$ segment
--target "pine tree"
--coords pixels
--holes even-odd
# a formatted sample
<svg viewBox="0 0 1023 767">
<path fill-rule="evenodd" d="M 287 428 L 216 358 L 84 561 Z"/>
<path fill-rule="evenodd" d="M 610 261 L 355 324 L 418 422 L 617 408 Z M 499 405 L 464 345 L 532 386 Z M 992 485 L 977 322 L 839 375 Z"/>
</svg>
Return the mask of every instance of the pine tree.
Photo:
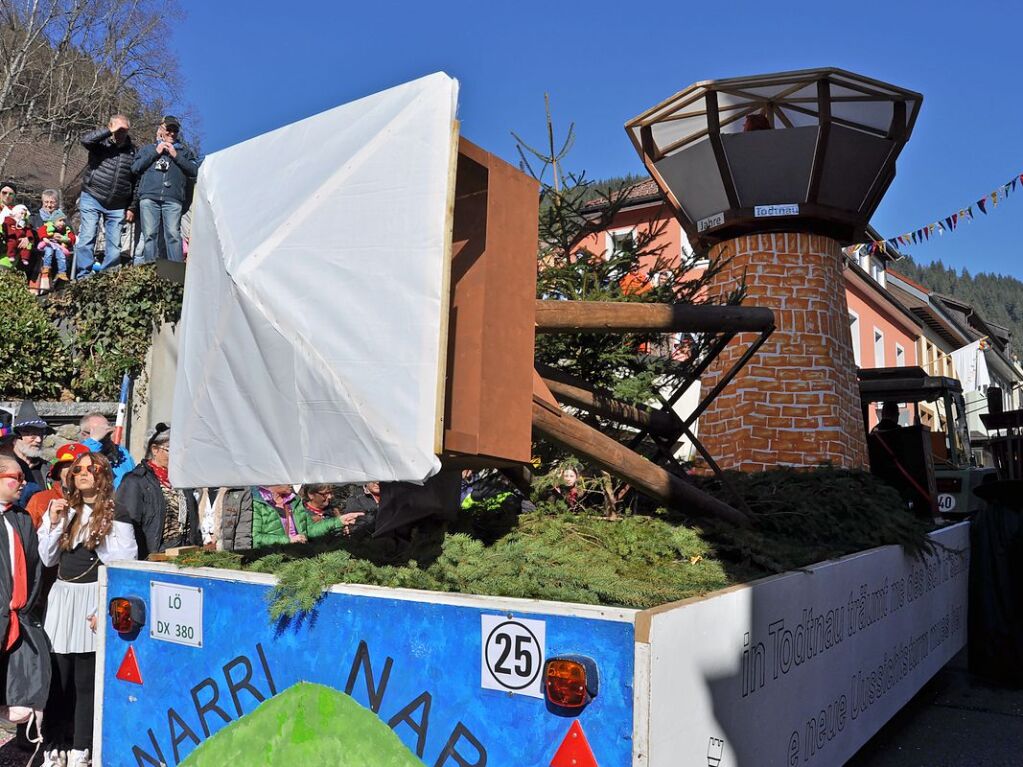
<svg viewBox="0 0 1023 767">
<path fill-rule="evenodd" d="M 628 204 L 637 179 L 632 176 L 598 183 L 566 168 L 566 160 L 576 135 L 571 124 L 560 147 L 555 144 L 555 131 L 548 100 L 544 149 L 534 148 L 515 133 L 522 168 L 541 183 L 537 294 L 541 299 L 701 304 L 709 302 L 706 287 L 725 265 L 725 259 L 710 260 L 701 271 L 703 256 L 688 247 L 681 253 L 668 252 L 665 237 L 666 224 L 656 207 L 647 219 L 636 225 L 629 236 L 611 238 L 611 248 L 593 246 L 591 236 L 606 231 Z M 671 339 L 662 334 L 611 334 L 537 335 L 536 362 L 575 376 L 623 401 L 640 404 L 656 403 L 662 392 L 675 389 L 706 354 L 714 334 L 681 334 Z M 587 422 L 615 436 L 622 436 L 622 431 L 614 424 L 588 415 Z M 728 304 L 740 303 L 744 294 L 743 286 L 737 286 L 725 299 Z M 548 447 L 541 447 L 541 456 L 551 459 L 561 454 Z M 605 495 L 617 495 L 621 487 L 607 488 Z"/>
</svg>

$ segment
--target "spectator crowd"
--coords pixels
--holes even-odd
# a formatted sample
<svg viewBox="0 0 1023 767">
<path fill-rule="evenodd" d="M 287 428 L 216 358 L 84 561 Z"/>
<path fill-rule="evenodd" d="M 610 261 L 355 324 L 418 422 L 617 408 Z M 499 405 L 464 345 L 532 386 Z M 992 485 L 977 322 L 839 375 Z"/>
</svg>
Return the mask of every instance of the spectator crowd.
<svg viewBox="0 0 1023 767">
<path fill-rule="evenodd" d="M 120 264 L 124 224 L 137 222 L 137 241 L 132 248 L 133 264 L 152 263 L 162 256 L 171 261 L 184 262 L 185 241 L 182 235 L 182 217 L 189 205 L 200 161 L 181 139 L 181 122 L 171 114 L 164 117 L 157 129 L 154 141 L 138 147 L 130 134 L 130 121 L 123 115 L 113 115 L 106 126 L 80 137 L 88 156 L 77 206 L 78 226 L 74 227 L 68 212 L 61 207 L 60 194 L 55 188 L 42 191 L 40 208 L 34 212 L 18 201 L 19 189 L 13 181 L 0 181 L 0 267 L 22 271 L 31 290 L 39 294 L 76 279 L 82 279 Z M 96 249 L 102 231 L 102 253 L 97 257 Z"/>
<path fill-rule="evenodd" d="M 183 489 L 172 487 L 168 475 L 172 429 L 158 423 L 138 461 L 113 439 L 113 428 L 104 414 L 94 412 L 80 419 L 77 441 L 58 446 L 53 461 L 43 459 L 43 439 L 54 431 L 30 401 L 25 400 L 0 443 L 0 601 L 0 631 L 0 664 L 7 676 L 8 699 L 14 683 L 21 692 L 6 718 L 21 723 L 18 740 L 27 748 L 42 748 L 44 767 L 85 767 L 91 764 L 97 621 L 106 619 L 99 602 L 98 565 L 120 560 L 156 558 L 187 546 L 234 551 L 307 542 L 328 536 L 363 536 L 373 531 L 381 496 L 378 482 L 347 489 L 327 484 Z M 337 496 L 347 492 L 344 504 Z"/>
</svg>

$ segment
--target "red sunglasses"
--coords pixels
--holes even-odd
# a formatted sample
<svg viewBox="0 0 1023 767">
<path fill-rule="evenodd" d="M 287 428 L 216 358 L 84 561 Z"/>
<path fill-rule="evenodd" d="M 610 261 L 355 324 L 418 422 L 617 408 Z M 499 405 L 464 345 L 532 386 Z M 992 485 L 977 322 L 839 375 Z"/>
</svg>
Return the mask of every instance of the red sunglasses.
<svg viewBox="0 0 1023 767">
<path fill-rule="evenodd" d="M 0 473 L 0 478 L 6 478 L 18 480 L 20 482 L 25 480 L 23 473 L 19 472 L 20 473 Z"/>
</svg>

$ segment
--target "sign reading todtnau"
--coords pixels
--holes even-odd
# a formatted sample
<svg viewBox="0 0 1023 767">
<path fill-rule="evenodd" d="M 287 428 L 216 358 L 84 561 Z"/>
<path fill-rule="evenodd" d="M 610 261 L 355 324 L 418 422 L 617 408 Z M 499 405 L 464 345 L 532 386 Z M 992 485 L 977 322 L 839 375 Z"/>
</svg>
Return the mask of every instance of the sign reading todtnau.
<svg viewBox="0 0 1023 767">
<path fill-rule="evenodd" d="M 203 597 L 201 588 L 184 586 L 178 584 L 156 581 L 150 581 L 150 602 L 152 613 L 150 636 L 155 639 L 202 648 L 203 632 Z"/>
<path fill-rule="evenodd" d="M 754 216 L 757 218 L 768 217 L 795 216 L 799 215 L 799 204 L 776 204 L 774 205 L 759 205 L 754 207 Z"/>
</svg>

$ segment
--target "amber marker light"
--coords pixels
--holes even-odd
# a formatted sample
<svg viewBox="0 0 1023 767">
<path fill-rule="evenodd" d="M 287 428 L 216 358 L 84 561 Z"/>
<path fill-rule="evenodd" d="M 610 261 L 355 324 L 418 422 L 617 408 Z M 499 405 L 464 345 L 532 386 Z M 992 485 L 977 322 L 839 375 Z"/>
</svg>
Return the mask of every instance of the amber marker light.
<svg viewBox="0 0 1023 767">
<path fill-rule="evenodd" d="M 138 597 L 118 597 L 110 600 L 109 607 L 109 613 L 114 630 L 121 634 L 131 634 L 145 623 L 145 606 Z"/>
<path fill-rule="evenodd" d="M 595 664 L 588 658 L 572 656 L 559 657 L 548 660 L 545 671 L 545 685 L 546 697 L 551 704 L 561 709 L 581 710 L 597 695 L 597 673 Z"/>
</svg>

